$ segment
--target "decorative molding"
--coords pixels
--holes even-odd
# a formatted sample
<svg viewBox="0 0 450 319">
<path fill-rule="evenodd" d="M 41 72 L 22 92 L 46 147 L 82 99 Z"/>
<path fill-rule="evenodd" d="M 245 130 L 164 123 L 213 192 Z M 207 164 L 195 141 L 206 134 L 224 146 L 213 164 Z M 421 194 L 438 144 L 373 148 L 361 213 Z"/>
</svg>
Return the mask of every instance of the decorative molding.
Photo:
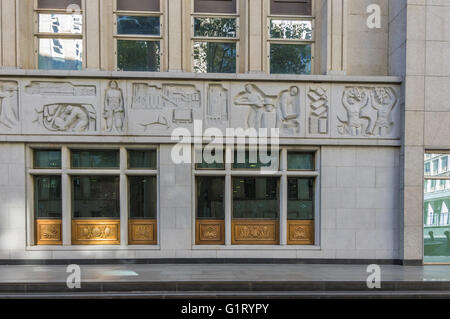
<svg viewBox="0 0 450 319">
<path fill-rule="evenodd" d="M 224 220 L 207 220 L 198 219 L 196 222 L 196 245 L 225 245 L 225 234 L 224 236 L 225 228 L 225 224 Z"/>
<path fill-rule="evenodd" d="M 139 220 L 129 219 L 129 234 L 128 245 L 157 245 L 157 220 Z"/>
<path fill-rule="evenodd" d="M 8 129 L 12 129 L 16 128 L 19 124 L 20 119 L 19 112 L 19 95 L 18 82 L 12 81 L 0 81 L 0 128 L 5 127 Z"/>
<path fill-rule="evenodd" d="M 54 220 L 50 219 L 48 220 L 40 219 L 35 220 L 35 245 L 62 245 L 62 220 Z"/>
<path fill-rule="evenodd" d="M 279 245 L 279 221 L 271 220 L 232 220 L 232 245 Z"/>
<path fill-rule="evenodd" d="M 287 244 L 290 245 L 314 245 L 314 221 L 304 220 L 288 220 L 287 225 L 288 229 L 287 233 L 288 237 Z"/>
<path fill-rule="evenodd" d="M 72 220 L 72 245 L 120 245 L 120 220 Z"/>
</svg>

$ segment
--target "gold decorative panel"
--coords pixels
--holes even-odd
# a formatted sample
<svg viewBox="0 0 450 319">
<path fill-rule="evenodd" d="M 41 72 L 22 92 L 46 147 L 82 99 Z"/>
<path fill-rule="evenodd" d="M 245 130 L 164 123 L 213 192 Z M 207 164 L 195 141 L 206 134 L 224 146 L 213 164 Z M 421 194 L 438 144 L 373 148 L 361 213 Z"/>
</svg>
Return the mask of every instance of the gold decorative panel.
<svg viewBox="0 0 450 319">
<path fill-rule="evenodd" d="M 35 241 L 36 245 L 62 245 L 62 220 L 36 220 L 35 225 L 35 234 L 36 236 Z"/>
<path fill-rule="evenodd" d="M 120 220 L 72 220 L 72 245 L 120 245 Z"/>
<path fill-rule="evenodd" d="M 314 221 L 306 220 L 307 221 L 297 220 L 289 220 L 288 223 L 288 245 L 314 245 Z"/>
<path fill-rule="evenodd" d="M 157 245 L 157 220 L 137 220 L 129 219 L 129 238 L 128 243 L 131 245 Z"/>
<path fill-rule="evenodd" d="M 225 235 L 224 237 L 225 225 L 224 220 L 196 220 L 196 245 L 225 245 Z"/>
<path fill-rule="evenodd" d="M 232 244 L 237 245 L 279 245 L 279 222 L 274 220 L 234 220 L 232 223 Z"/>
</svg>

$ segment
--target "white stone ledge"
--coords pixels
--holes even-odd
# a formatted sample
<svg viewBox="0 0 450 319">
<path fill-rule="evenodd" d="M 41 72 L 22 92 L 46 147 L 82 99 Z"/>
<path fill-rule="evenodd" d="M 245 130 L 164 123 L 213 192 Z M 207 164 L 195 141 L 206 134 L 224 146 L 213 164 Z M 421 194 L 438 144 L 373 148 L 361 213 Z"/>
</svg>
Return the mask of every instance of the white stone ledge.
<svg viewBox="0 0 450 319">
<path fill-rule="evenodd" d="M 234 245 L 230 246 L 214 245 L 208 246 L 194 245 L 191 250 L 201 250 L 224 251 L 239 251 L 243 250 L 248 251 L 255 251 L 253 250 L 262 251 L 266 250 L 273 251 L 296 251 L 309 250 L 307 251 L 315 250 L 320 251 L 322 246 L 314 245 L 285 245 L 287 246 L 279 245 Z"/>
<path fill-rule="evenodd" d="M 284 75 L 259 73 L 239 74 L 231 74 L 215 73 L 201 74 L 185 72 L 145 72 L 113 71 L 88 70 L 78 71 L 54 70 L 15 69 L 0 68 L 0 77 L 22 77 L 67 78 L 91 78 L 114 79 L 146 79 L 150 80 L 154 79 L 193 80 L 218 81 L 266 81 L 295 82 L 310 82 L 315 83 L 319 82 L 342 83 L 369 83 L 376 84 L 380 83 L 389 84 L 400 84 L 404 81 L 402 77 L 394 76 L 369 76 L 325 75 Z"/>
<path fill-rule="evenodd" d="M 25 251 L 86 251 L 140 251 L 144 250 L 151 251 L 160 251 L 162 248 L 158 245 L 131 245 L 127 246 L 99 245 L 93 245 L 79 246 L 75 245 L 71 246 L 54 246 L 56 245 L 48 246 L 43 245 L 39 246 L 28 246 Z"/>
</svg>

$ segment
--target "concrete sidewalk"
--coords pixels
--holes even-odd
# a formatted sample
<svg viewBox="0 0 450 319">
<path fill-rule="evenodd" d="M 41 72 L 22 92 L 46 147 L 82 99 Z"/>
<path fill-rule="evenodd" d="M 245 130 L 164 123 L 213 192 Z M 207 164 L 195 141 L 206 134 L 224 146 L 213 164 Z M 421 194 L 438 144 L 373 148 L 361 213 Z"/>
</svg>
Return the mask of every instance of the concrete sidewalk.
<svg viewBox="0 0 450 319">
<path fill-rule="evenodd" d="M 268 265 L 258 264 L 153 264 L 144 265 L 81 265 L 81 289 L 68 289 L 66 283 L 68 275 L 65 266 L 0 266 L 0 297 L 31 296 L 37 297 L 60 296 L 114 296 L 153 297 L 170 296 L 251 296 L 255 297 L 282 296 L 294 296 L 363 295 L 372 296 L 409 295 L 418 297 L 431 296 L 450 297 L 450 266 L 424 266 L 420 267 L 388 265 L 381 265 L 381 289 L 368 289 L 366 282 L 369 273 L 366 272 L 367 265 L 322 265 L 302 264 L 296 265 L 272 264 Z"/>
</svg>

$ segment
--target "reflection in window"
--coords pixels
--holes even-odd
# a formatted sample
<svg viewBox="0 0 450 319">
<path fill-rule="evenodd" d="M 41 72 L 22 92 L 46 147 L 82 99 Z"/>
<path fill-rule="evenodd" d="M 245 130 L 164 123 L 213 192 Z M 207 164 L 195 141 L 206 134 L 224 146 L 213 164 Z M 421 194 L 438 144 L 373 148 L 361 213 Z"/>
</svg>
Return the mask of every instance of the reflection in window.
<svg viewBox="0 0 450 319">
<path fill-rule="evenodd" d="M 311 74 L 311 45 L 305 44 L 276 44 L 272 43 L 270 46 L 270 72 L 273 74 Z"/>
<path fill-rule="evenodd" d="M 160 41 L 127 40 L 117 40 L 117 53 L 118 59 L 117 63 L 118 69 L 125 71 L 145 71 L 156 72 L 160 70 Z"/>
<path fill-rule="evenodd" d="M 122 35 L 153 35 L 157 36 L 160 35 L 160 17 L 152 16 L 117 16 L 117 34 Z"/>
<path fill-rule="evenodd" d="M 197 208 L 196 206 L 197 214 L 197 218 L 202 219 L 224 219 L 224 200 L 225 178 L 223 177 L 196 176 L 196 188 Z"/>
<path fill-rule="evenodd" d="M 72 168 L 119 168 L 120 160 L 119 155 L 119 151 L 115 150 L 72 150 Z"/>
<path fill-rule="evenodd" d="M 39 32 L 42 33 L 67 34 L 82 34 L 82 15 L 78 14 L 39 14 Z"/>
<path fill-rule="evenodd" d="M 129 168 L 132 169 L 156 169 L 157 163 L 156 154 L 156 150 L 129 150 L 128 152 Z"/>
<path fill-rule="evenodd" d="M 61 219 L 62 217 L 61 176 L 35 176 L 34 179 L 35 214 L 35 218 L 40 219 Z"/>
<path fill-rule="evenodd" d="M 237 27 L 235 18 L 210 18 L 207 17 L 203 18 L 194 18 L 194 36 L 199 37 L 217 37 L 236 38 L 237 34 Z"/>
<path fill-rule="evenodd" d="M 34 168 L 37 169 L 54 169 L 61 168 L 61 151 L 59 150 L 35 150 L 34 153 Z"/>
<path fill-rule="evenodd" d="M 232 181 L 233 185 L 233 218 L 240 219 L 279 219 L 279 196 L 278 187 L 279 179 L 272 177 L 265 178 L 261 177 L 233 177 Z"/>
<path fill-rule="evenodd" d="M 156 219 L 157 213 L 157 199 L 156 176 L 139 177 L 141 176 L 131 176 L 127 179 L 129 180 L 130 212 L 130 219 Z"/>
<path fill-rule="evenodd" d="M 304 178 L 288 177 L 288 220 L 314 220 L 314 178 Z"/>
<path fill-rule="evenodd" d="M 39 69 L 47 69 L 70 70 L 82 70 L 82 65 L 83 45 L 81 39 L 39 38 L 39 55 L 38 59 Z"/>
<path fill-rule="evenodd" d="M 270 22 L 270 37 L 273 39 L 285 39 L 308 40 L 312 40 L 312 21 L 287 20 L 271 19 Z"/>
<path fill-rule="evenodd" d="M 236 73 L 236 43 L 208 42 L 196 42 L 194 44 L 194 71 L 197 73 Z"/>
<path fill-rule="evenodd" d="M 74 176 L 72 179 L 73 203 L 73 218 L 77 219 L 84 218 L 101 218 L 105 219 L 114 218 L 120 218 L 120 206 L 119 183 L 119 176 Z"/>
</svg>

